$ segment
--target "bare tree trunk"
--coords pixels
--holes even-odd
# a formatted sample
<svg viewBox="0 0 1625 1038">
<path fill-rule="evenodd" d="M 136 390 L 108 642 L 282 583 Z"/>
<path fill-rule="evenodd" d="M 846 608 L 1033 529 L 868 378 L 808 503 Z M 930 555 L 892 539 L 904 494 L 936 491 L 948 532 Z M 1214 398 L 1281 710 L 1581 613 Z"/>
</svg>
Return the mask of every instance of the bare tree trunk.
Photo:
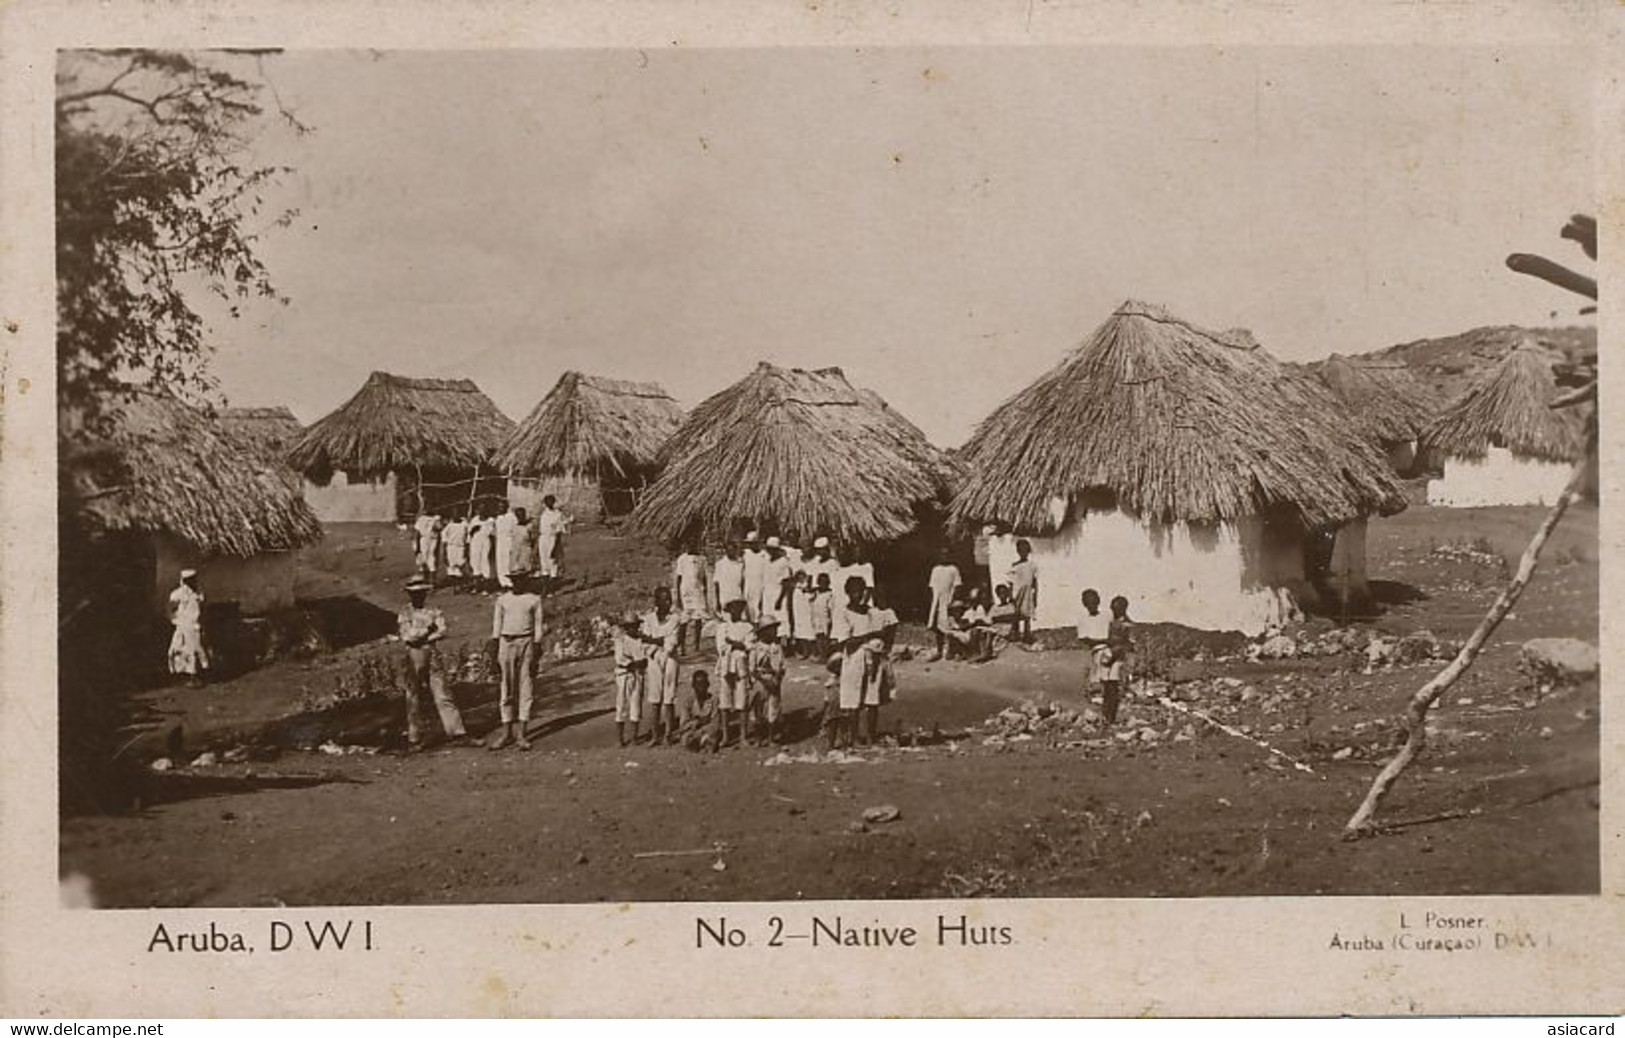
<svg viewBox="0 0 1625 1038">
<path fill-rule="evenodd" d="M 1516 603 L 1532 577 L 1545 544 L 1572 503 L 1578 500 L 1587 477 L 1587 464 L 1583 461 L 1575 465 L 1568 483 L 1524 550 L 1515 574 L 1452 662 L 1411 697 L 1406 714 L 1407 738 L 1398 754 L 1390 760 L 1376 778 L 1359 808 L 1344 826 L 1343 837 L 1349 840 L 1373 831 L 1372 818 L 1383 796 L 1425 747 L 1428 712 L 1438 700 L 1473 663 L 1490 636 Z"/>
<path fill-rule="evenodd" d="M 474 513 L 474 508 L 478 493 L 478 486 L 480 475 L 481 464 L 477 461 L 474 470 L 470 493 L 470 496 L 465 518 L 472 517 Z"/>
</svg>

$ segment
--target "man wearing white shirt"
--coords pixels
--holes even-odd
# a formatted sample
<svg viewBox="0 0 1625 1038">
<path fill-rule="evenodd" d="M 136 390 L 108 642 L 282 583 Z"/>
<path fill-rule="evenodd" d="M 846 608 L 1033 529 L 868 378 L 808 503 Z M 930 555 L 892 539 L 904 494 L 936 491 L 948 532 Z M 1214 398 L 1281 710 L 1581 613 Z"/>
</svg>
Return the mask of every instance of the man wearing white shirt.
<svg viewBox="0 0 1625 1038">
<path fill-rule="evenodd" d="M 536 531 L 538 544 L 539 574 L 550 580 L 561 576 L 560 557 L 560 540 L 569 527 L 569 517 L 561 510 L 556 507 L 556 498 L 552 495 L 545 495 L 542 500 L 542 508 L 536 519 Z"/>
<path fill-rule="evenodd" d="M 505 589 L 513 587 L 510 572 L 510 555 L 512 548 L 512 537 L 517 521 L 514 506 L 510 505 L 508 510 L 496 518 L 494 532 L 495 548 L 494 557 L 495 573 L 498 584 Z"/>
<path fill-rule="evenodd" d="M 746 618 L 754 623 L 763 613 L 763 599 L 765 587 L 765 572 L 768 560 L 767 552 L 760 547 L 758 531 L 752 530 L 746 535 L 743 555 L 744 577 L 743 597 L 746 603 Z"/>
<path fill-rule="evenodd" d="M 716 603 L 719 611 L 725 611 L 729 602 L 745 600 L 745 568 L 739 543 L 731 540 L 726 547 L 724 556 L 718 559 L 712 569 L 712 580 L 716 595 Z"/>
</svg>

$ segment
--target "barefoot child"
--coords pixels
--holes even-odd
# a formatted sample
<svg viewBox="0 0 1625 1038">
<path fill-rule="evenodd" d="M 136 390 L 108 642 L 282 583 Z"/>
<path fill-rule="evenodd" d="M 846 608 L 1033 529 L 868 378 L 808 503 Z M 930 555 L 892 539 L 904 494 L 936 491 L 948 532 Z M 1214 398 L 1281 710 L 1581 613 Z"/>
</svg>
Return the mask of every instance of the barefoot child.
<svg viewBox="0 0 1625 1038">
<path fill-rule="evenodd" d="M 657 586 L 653 593 L 654 609 L 642 617 L 641 635 L 648 648 L 648 665 L 645 678 L 647 703 L 651 713 L 652 745 L 676 741 L 676 707 L 679 675 L 678 654 L 684 615 L 674 609 L 671 590 L 665 586 Z"/>
<path fill-rule="evenodd" d="M 1100 611 L 1100 595 L 1094 588 L 1087 588 L 1080 595 L 1083 611 L 1077 623 L 1077 636 L 1087 655 L 1087 661 L 1083 692 L 1086 700 L 1090 698 L 1095 688 L 1102 684 L 1110 652 L 1107 646 L 1109 634 L 1109 618 Z M 1102 711 L 1109 723 L 1114 719 L 1115 709 Z"/>
<path fill-rule="evenodd" d="M 1031 642 L 1032 620 L 1035 615 L 1038 592 L 1038 574 L 1036 566 L 1030 559 L 1032 548 L 1030 542 L 1023 538 L 1016 542 L 1018 561 L 1010 568 L 1009 581 L 1017 617 L 1011 626 L 1010 637 L 1025 644 Z"/>
<path fill-rule="evenodd" d="M 769 616 L 757 625 L 756 641 L 751 651 L 751 676 L 753 688 L 753 712 L 756 716 L 757 745 L 779 742 L 779 726 L 782 710 L 782 686 L 785 674 L 785 653 L 778 640 L 779 621 Z"/>
<path fill-rule="evenodd" d="M 718 624 L 716 633 L 717 671 L 721 681 L 719 709 L 721 718 L 720 745 L 729 745 L 733 738 L 731 730 L 735 718 L 739 718 L 742 738 L 744 725 L 744 712 L 749 704 L 750 652 L 754 637 L 753 626 L 745 618 L 746 602 L 740 597 L 726 603 L 725 610 L 728 618 Z"/>
<path fill-rule="evenodd" d="M 789 632 L 780 632 L 788 635 L 787 653 L 802 658 L 813 658 L 815 654 L 815 635 L 812 622 L 812 613 L 814 597 L 811 574 L 803 569 L 796 574 L 791 613 L 791 628 Z"/>
<path fill-rule="evenodd" d="M 874 681 L 875 668 L 869 643 L 878 630 L 873 626 L 873 611 L 868 602 L 868 588 L 862 576 L 849 576 L 842 587 L 847 600 L 834 615 L 831 636 L 839 655 L 838 709 L 828 733 L 832 749 L 852 745 L 857 711 L 872 702 L 878 706 L 878 692 Z"/>
<path fill-rule="evenodd" d="M 817 659 L 827 660 L 832 650 L 830 634 L 832 629 L 834 603 L 829 572 L 819 572 L 816 576 L 810 608 L 810 621 Z"/>
<path fill-rule="evenodd" d="M 680 703 L 681 727 L 681 745 L 691 751 L 716 753 L 720 747 L 719 727 L 720 715 L 716 697 L 711 693 L 708 673 L 702 670 L 695 670 L 691 677 L 691 688 Z"/>
<path fill-rule="evenodd" d="M 933 632 L 936 648 L 932 660 L 945 659 L 947 652 L 948 632 L 953 629 L 948 611 L 962 583 L 960 572 L 953 563 L 950 550 L 945 547 L 940 551 L 937 563 L 933 566 L 928 578 L 928 589 L 931 595 L 926 626 Z"/>
<path fill-rule="evenodd" d="M 862 745 L 869 745 L 878 740 L 880 731 L 879 709 L 894 698 L 896 685 L 891 655 L 899 622 L 896 612 L 890 608 L 887 596 L 883 589 L 877 586 L 870 590 L 871 623 L 875 631 L 867 646 L 871 659 L 871 667 L 876 696 L 873 703 L 865 702 L 859 717 L 859 740 Z"/>
<path fill-rule="evenodd" d="M 1129 661 L 1132 653 L 1132 633 L 1133 623 L 1128 614 L 1129 602 L 1125 596 L 1114 596 L 1110 604 L 1112 617 L 1108 625 L 1106 648 L 1109 655 L 1102 681 L 1103 695 L 1103 713 L 1108 723 L 1115 721 L 1122 692 L 1127 682 Z"/>
<path fill-rule="evenodd" d="M 649 647 L 640 634 L 642 619 L 635 611 L 628 611 L 621 619 L 613 641 L 614 673 L 616 687 L 615 710 L 618 743 L 623 748 L 629 744 L 626 728 L 629 721 L 631 726 L 630 744 L 637 743 L 648 661 Z"/>
</svg>

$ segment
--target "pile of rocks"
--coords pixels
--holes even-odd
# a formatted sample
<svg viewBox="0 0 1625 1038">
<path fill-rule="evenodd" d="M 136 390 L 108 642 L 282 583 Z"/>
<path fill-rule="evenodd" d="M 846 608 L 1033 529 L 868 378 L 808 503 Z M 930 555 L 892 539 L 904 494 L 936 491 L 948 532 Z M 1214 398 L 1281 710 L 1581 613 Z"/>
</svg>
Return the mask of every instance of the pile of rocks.
<svg viewBox="0 0 1625 1038">
<path fill-rule="evenodd" d="M 1365 673 L 1372 673 L 1379 669 L 1413 666 L 1448 660 L 1458 654 L 1459 646 L 1454 643 L 1440 639 L 1429 630 L 1422 629 L 1396 639 L 1385 636 L 1373 637 L 1365 648 Z"/>
</svg>

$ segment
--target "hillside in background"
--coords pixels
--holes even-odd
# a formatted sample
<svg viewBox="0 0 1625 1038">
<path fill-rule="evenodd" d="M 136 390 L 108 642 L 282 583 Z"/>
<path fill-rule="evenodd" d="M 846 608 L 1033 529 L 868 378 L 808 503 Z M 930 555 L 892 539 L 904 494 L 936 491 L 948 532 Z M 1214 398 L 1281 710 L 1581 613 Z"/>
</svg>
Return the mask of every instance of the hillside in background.
<svg viewBox="0 0 1625 1038">
<path fill-rule="evenodd" d="M 1597 349 L 1595 327 L 1575 326 L 1544 328 L 1525 328 L 1517 326 L 1479 327 L 1454 336 L 1416 340 L 1360 355 L 1364 358 L 1387 363 L 1403 363 L 1447 401 L 1453 400 L 1465 390 L 1479 371 L 1498 360 L 1526 334 L 1572 358 L 1580 353 Z"/>
</svg>

